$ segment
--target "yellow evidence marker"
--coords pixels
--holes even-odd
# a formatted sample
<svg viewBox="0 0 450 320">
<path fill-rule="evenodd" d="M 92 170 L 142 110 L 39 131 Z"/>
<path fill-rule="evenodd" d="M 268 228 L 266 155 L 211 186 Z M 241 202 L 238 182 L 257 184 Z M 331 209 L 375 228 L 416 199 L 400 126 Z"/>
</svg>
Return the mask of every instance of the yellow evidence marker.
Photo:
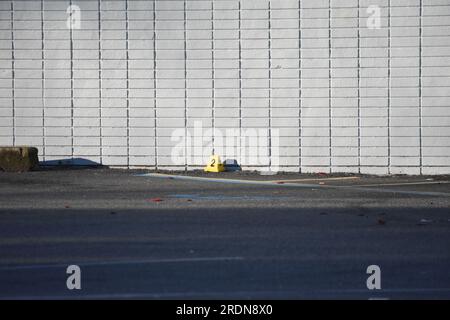
<svg viewBox="0 0 450 320">
<path fill-rule="evenodd" d="M 207 165 L 205 166 L 204 171 L 207 172 L 221 172 L 225 171 L 225 169 L 223 164 L 221 161 L 219 156 L 217 155 L 212 155 Z"/>
</svg>

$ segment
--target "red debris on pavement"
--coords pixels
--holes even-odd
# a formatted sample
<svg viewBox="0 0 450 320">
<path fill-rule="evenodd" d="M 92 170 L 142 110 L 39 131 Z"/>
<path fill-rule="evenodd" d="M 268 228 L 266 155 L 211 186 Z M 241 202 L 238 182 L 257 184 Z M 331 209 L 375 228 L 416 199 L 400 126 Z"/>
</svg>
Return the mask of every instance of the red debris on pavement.
<svg viewBox="0 0 450 320">
<path fill-rule="evenodd" d="M 164 200 L 160 198 L 153 198 L 151 199 L 150 200 L 150 201 L 155 202 L 161 202 Z"/>
</svg>

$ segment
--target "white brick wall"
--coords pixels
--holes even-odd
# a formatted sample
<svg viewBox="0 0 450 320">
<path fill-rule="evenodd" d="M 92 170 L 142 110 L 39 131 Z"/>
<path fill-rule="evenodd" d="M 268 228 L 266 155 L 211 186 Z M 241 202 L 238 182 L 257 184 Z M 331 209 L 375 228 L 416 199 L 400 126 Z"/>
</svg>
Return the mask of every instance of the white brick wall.
<svg viewBox="0 0 450 320">
<path fill-rule="evenodd" d="M 35 144 L 43 161 L 63 160 L 81 165 L 92 161 L 106 165 L 193 168 L 203 165 L 211 152 L 221 152 L 224 157 L 237 159 L 244 167 L 253 168 L 258 166 L 243 155 L 248 151 L 220 138 L 219 130 L 233 129 L 238 141 L 252 128 L 266 128 L 279 133 L 279 162 L 282 170 L 309 172 L 338 172 L 432 174 L 450 173 L 450 0 L 107 0 L 1 0 L 0 5 L 0 145 Z M 208 131 L 201 146 L 194 146 L 191 156 L 180 154 L 177 163 L 173 163 L 173 149 L 181 142 L 170 139 L 175 131 L 192 132 L 199 123 Z M 67 9 L 71 4 L 81 7 L 81 29 L 67 29 Z M 368 6 L 380 7 L 380 28 L 368 28 Z"/>
</svg>

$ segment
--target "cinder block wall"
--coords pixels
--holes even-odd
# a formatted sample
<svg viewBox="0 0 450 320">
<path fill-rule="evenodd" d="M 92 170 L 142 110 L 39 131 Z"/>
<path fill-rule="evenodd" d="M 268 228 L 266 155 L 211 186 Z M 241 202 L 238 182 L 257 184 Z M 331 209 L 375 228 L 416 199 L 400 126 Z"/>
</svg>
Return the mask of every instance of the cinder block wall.
<svg viewBox="0 0 450 320">
<path fill-rule="evenodd" d="M 433 174 L 450 173 L 450 0 L 114 0 L 31 0 L 1 0 L 0 5 L 0 145 L 33 145 L 39 148 L 40 159 L 44 161 L 61 160 L 83 165 L 91 161 L 107 165 L 194 169 L 205 162 L 217 140 L 213 131 L 205 140 L 211 145 L 174 165 L 171 155 L 176 142 L 170 137 L 176 129 L 188 131 L 200 122 L 204 128 L 235 128 L 238 134 L 247 128 L 268 128 L 279 133 L 281 169 L 286 171 Z M 80 24 L 67 25 L 69 5 L 76 5 L 81 9 Z M 374 18 L 368 6 L 380 7 L 380 28 L 368 28 L 368 19 Z M 240 150 L 223 156 L 240 160 Z M 255 163 L 241 163 L 247 168 L 255 168 Z"/>
</svg>

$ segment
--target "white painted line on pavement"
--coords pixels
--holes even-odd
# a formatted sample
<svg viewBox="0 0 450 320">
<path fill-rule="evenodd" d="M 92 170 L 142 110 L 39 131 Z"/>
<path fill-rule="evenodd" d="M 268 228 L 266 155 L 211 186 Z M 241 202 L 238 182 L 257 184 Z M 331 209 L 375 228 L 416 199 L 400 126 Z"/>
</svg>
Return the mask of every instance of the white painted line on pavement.
<svg viewBox="0 0 450 320">
<path fill-rule="evenodd" d="M 282 182 L 294 182 L 313 181 L 319 181 L 317 182 L 324 181 L 343 180 L 351 180 L 360 179 L 360 177 L 354 176 L 356 177 L 350 176 L 352 177 L 341 177 L 321 178 L 313 178 L 297 179 L 279 180 L 275 180 L 265 181 L 267 182 L 271 182 L 275 183 Z"/>
<path fill-rule="evenodd" d="M 389 183 L 385 183 L 371 184 L 357 185 L 353 185 L 351 186 L 359 187 L 363 187 L 382 186 L 394 186 L 413 185 L 419 185 L 438 184 L 446 184 L 450 183 L 450 181 L 419 181 L 415 182 L 409 182 Z"/>
<path fill-rule="evenodd" d="M 344 189 L 362 192 L 379 193 L 387 193 L 411 195 L 428 196 L 437 196 L 450 197 L 450 193 L 407 190 L 389 189 L 384 188 L 380 189 L 368 187 L 363 187 L 356 185 L 345 186 L 333 185 L 325 185 L 297 183 L 285 183 L 279 184 L 268 181 L 250 180 L 219 178 L 195 177 L 191 176 L 175 175 L 155 173 L 148 173 L 146 174 L 138 174 L 134 176 L 158 178 L 180 180 L 210 182 L 214 182 L 236 184 L 261 185 L 275 187 L 292 187 L 297 188 L 320 189 Z"/>
<path fill-rule="evenodd" d="M 92 266 L 107 266 L 122 265 L 145 264 L 177 263 L 207 262 L 234 261 L 239 261 L 245 259 L 242 257 L 194 257 L 192 258 L 167 258 L 159 259 L 137 260 L 115 261 L 104 261 L 92 262 L 78 263 L 74 262 L 64 264 L 60 263 L 54 264 L 45 264 L 6 266 L 0 266 L 0 271 L 5 270 L 37 269 L 60 268 L 65 268 L 71 264 L 75 264 L 81 267 Z"/>
</svg>

